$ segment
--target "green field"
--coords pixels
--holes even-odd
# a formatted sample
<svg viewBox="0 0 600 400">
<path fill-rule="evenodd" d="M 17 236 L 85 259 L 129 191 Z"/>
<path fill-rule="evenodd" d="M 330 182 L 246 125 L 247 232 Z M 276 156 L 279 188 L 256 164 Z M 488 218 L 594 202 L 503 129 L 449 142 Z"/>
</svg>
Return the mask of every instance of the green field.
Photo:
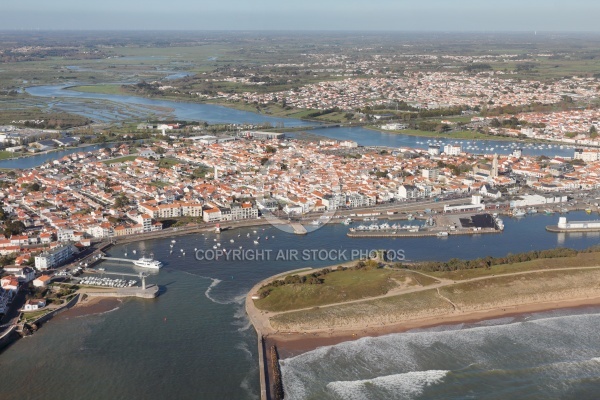
<svg viewBox="0 0 600 400">
<path fill-rule="evenodd" d="M 132 161 L 134 160 L 139 156 L 135 155 L 127 155 L 129 156 L 125 156 L 109 160 L 103 161 L 104 164 L 109 165 L 116 163 L 126 162 L 127 161 Z"/>
<path fill-rule="evenodd" d="M 20 154 L 11 153 L 13 152 L 4 151 L 0 151 L 0 160 L 2 160 L 12 158 L 17 156 Z"/>
<path fill-rule="evenodd" d="M 385 268 L 349 270 L 340 271 L 334 271 L 324 276 L 324 282 L 320 284 L 288 284 L 276 287 L 264 298 L 255 301 L 256 308 L 272 311 L 286 311 L 366 298 L 383 295 L 395 288 L 406 288 L 429 285 L 435 282 L 435 279 L 408 271 Z"/>
</svg>

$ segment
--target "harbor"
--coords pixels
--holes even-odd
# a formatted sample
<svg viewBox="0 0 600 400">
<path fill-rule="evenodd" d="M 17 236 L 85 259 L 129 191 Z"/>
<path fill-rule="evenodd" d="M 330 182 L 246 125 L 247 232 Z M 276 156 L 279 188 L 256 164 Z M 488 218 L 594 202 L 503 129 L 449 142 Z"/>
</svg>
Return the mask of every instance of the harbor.
<svg viewBox="0 0 600 400">
<path fill-rule="evenodd" d="M 391 225 L 387 222 L 379 224 L 375 223 L 368 225 L 359 225 L 350 229 L 346 236 L 353 238 L 393 238 L 444 237 L 460 235 L 473 235 L 493 233 L 501 233 L 504 229 L 504 224 L 497 214 L 492 214 L 484 213 L 482 214 L 450 214 L 432 215 L 428 217 L 423 225 L 414 223 L 402 224 L 395 223 Z"/>
</svg>

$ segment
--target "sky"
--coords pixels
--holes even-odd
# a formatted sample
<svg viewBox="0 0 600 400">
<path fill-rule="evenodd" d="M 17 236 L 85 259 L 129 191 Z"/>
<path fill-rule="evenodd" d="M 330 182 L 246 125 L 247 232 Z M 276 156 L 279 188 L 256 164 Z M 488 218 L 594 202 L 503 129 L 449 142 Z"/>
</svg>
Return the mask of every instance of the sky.
<svg viewBox="0 0 600 400">
<path fill-rule="evenodd" d="M 358 30 L 385 31 L 599 31 L 600 1 L 596 0 L 363 0 L 302 0 L 298 1 L 274 0 L 141 0 L 1 0 L 0 11 L 0 30 L 40 29 L 149 30 Z"/>
</svg>

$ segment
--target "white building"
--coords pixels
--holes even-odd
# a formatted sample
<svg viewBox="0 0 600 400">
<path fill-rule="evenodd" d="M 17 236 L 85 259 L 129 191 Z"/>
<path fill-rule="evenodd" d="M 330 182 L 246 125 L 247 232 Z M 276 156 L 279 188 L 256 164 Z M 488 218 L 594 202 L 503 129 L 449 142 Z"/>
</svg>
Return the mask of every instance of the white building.
<svg viewBox="0 0 600 400">
<path fill-rule="evenodd" d="M 433 156 L 436 156 L 440 154 L 440 146 L 436 145 L 429 145 L 428 148 L 428 153 Z"/>
<path fill-rule="evenodd" d="M 46 251 L 35 257 L 35 265 L 36 269 L 40 270 L 44 270 L 59 267 L 67 262 L 74 254 L 74 248 L 70 245 L 62 245 L 48 251 Z"/>
<path fill-rule="evenodd" d="M 436 168 L 433 168 L 429 169 L 425 169 L 421 170 L 422 177 L 429 180 L 434 182 L 437 181 L 439 174 L 439 170 Z"/>
<path fill-rule="evenodd" d="M 566 217 L 559 217 L 558 228 L 561 229 L 600 229 L 600 220 L 590 221 L 576 221 L 568 222 Z"/>
<path fill-rule="evenodd" d="M 453 156 L 458 156 L 462 151 L 462 150 L 461 146 L 457 145 L 448 144 L 444 146 L 444 152 L 446 155 Z"/>
<path fill-rule="evenodd" d="M 573 158 L 582 160 L 585 162 L 592 162 L 597 161 L 600 159 L 599 157 L 600 153 L 598 152 L 585 149 L 575 149 Z"/>
</svg>

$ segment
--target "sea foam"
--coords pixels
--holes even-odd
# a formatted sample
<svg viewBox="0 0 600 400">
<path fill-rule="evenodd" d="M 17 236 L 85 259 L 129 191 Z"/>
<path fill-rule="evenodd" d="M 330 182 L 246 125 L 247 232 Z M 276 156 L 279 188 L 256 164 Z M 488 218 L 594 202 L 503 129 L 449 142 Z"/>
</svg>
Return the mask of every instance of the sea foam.
<svg viewBox="0 0 600 400">
<path fill-rule="evenodd" d="M 349 400 L 362 400 L 371 398 L 386 399 L 410 399 L 422 393 L 424 388 L 428 386 L 440 383 L 449 371 L 441 370 L 430 370 L 426 371 L 417 371 L 379 377 L 371 379 L 352 381 L 338 381 L 330 383 L 325 387 L 337 397 Z"/>
</svg>

